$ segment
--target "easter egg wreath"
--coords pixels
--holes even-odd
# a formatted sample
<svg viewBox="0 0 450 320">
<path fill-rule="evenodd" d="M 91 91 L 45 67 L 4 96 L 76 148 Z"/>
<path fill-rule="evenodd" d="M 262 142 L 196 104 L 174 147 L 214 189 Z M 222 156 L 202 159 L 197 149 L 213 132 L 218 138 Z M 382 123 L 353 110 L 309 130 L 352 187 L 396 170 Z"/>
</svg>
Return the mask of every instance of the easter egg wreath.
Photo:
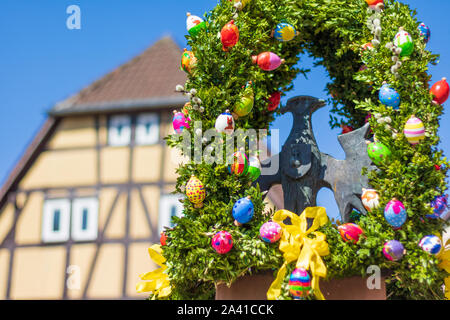
<svg viewBox="0 0 450 320">
<path fill-rule="evenodd" d="M 358 275 L 364 277 L 368 266 L 375 265 L 391 271 L 386 281 L 388 297 L 392 299 L 444 299 L 446 294 L 442 289 L 450 270 L 449 253 L 443 244 L 440 254 L 431 254 L 419 246 L 421 239 L 430 235 L 441 235 L 446 223 L 441 219 L 426 218 L 434 212 L 430 203 L 445 192 L 448 163 L 438 145 L 439 120 L 448 91 L 448 85 L 443 78 L 438 98 L 430 91 L 428 65 L 436 63 L 438 57 L 425 49 L 431 34 L 423 34 L 424 26 L 408 6 L 396 1 L 327 0 L 222 0 L 214 9 L 196 20 L 189 16 L 188 29 L 195 27 L 198 20 L 202 25 L 185 37 L 190 49 L 183 54 L 183 68 L 188 74 L 187 83 L 177 86 L 177 91 L 189 97 L 190 101 L 183 110 L 191 122 L 180 129 L 190 134 L 188 143 L 202 148 L 215 147 L 214 142 L 195 141 L 195 121 L 201 121 L 203 130 L 219 126 L 222 138 L 238 129 L 268 129 L 277 111 L 272 99 L 275 95 L 285 94 L 293 88 L 292 81 L 299 74 L 306 75 L 309 70 L 301 69 L 301 55 L 308 54 L 317 59 L 317 64 L 325 67 L 331 80 L 325 87 L 330 95 L 330 127 L 346 126 L 359 129 L 369 120 L 375 143 L 383 144 L 390 155 L 376 162 L 377 170 L 363 169 L 362 175 L 367 175 L 377 198 L 377 205 L 354 221 L 362 232 L 354 241 L 344 241 L 339 228 L 340 222 L 331 221 L 322 215 L 313 235 L 306 235 L 303 242 L 323 240 L 328 246 L 320 258 L 326 267 L 326 278 L 341 278 Z M 149 292 L 152 299 L 213 299 L 216 285 L 222 283 L 230 284 L 242 276 L 270 270 L 276 275 L 279 268 L 284 268 L 281 290 L 276 299 L 293 299 L 289 289 L 304 283 L 290 283 L 291 272 L 295 269 L 295 263 L 286 264 L 280 245 L 287 233 L 275 234 L 278 242 L 266 241 L 260 236 L 260 229 L 267 222 L 276 222 L 274 210 L 266 208 L 258 184 L 253 181 L 259 175 L 231 174 L 226 164 L 190 161 L 179 166 L 176 193 L 186 194 L 186 186 L 192 178 L 198 183 L 189 185 L 189 195 L 183 201 L 183 217 L 172 217 L 174 227 L 164 230 L 165 245 L 150 248 L 151 257 L 162 267 L 157 272 L 142 275 L 142 279 L 150 282 L 138 284 L 138 291 Z M 394 198 L 403 204 L 404 223 L 399 227 L 391 226 L 385 217 L 385 207 Z M 234 224 L 233 207 L 239 199 L 251 199 L 252 220 Z M 404 134 L 405 126 L 413 115 L 421 120 L 424 130 L 415 144 L 410 144 L 413 133 Z M 165 137 L 169 146 L 183 151 L 182 144 L 187 142 L 178 133 Z M 389 259 L 393 254 L 385 243 L 397 241 L 403 249 L 397 259 Z M 235 107 L 250 102 L 247 112 L 234 117 Z M 380 100 L 380 88 L 395 88 L 395 106 L 390 101 L 392 92 L 384 92 Z M 224 241 L 212 241 L 219 232 L 228 235 Z M 321 298 L 315 291 L 308 298 Z"/>
</svg>

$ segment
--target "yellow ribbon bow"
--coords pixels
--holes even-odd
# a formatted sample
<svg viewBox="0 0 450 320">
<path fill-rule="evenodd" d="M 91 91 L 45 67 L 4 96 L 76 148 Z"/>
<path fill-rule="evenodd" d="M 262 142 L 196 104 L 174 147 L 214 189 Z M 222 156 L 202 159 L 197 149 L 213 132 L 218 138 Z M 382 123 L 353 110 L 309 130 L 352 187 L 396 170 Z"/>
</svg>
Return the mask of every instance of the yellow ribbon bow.
<svg viewBox="0 0 450 320">
<path fill-rule="evenodd" d="M 268 300 L 276 300 L 281 293 L 281 289 L 282 283 L 285 277 L 287 266 L 293 261 L 297 260 L 296 264 L 296 268 L 304 268 L 310 271 L 312 277 L 311 286 L 317 299 L 323 300 L 325 299 L 319 288 L 319 283 L 320 277 L 326 277 L 327 271 L 326 266 L 321 257 L 329 254 L 329 249 L 325 234 L 315 231 L 329 221 L 324 207 L 308 207 L 299 217 L 294 213 L 287 210 L 279 210 L 274 214 L 273 221 L 279 223 L 283 230 L 279 248 L 282 251 L 285 262 L 279 270 L 276 278 L 270 287 L 267 293 Z M 290 218 L 292 225 L 287 225 L 282 222 L 287 218 Z M 311 227 L 308 230 L 308 218 L 313 220 Z M 307 236 L 313 234 L 313 239 Z"/>
<path fill-rule="evenodd" d="M 168 267 L 163 263 L 167 260 L 162 256 L 162 249 L 160 245 L 155 244 L 148 249 L 150 257 L 155 263 L 161 267 L 153 271 L 142 274 L 139 277 L 143 280 L 150 280 L 148 281 L 139 282 L 136 286 L 136 290 L 138 293 L 147 292 L 153 292 L 154 297 L 163 298 L 169 296 L 171 293 L 171 286 L 170 281 L 168 275 L 164 272 Z"/>
<path fill-rule="evenodd" d="M 444 247 L 442 251 L 437 256 L 440 261 L 441 259 L 441 262 L 437 266 L 443 269 L 448 273 L 450 273 L 450 239 L 448 239 L 444 245 L 443 247 Z M 450 276 L 446 278 L 445 279 L 445 289 L 446 289 L 445 293 L 445 297 L 449 300 L 450 300 Z"/>
</svg>

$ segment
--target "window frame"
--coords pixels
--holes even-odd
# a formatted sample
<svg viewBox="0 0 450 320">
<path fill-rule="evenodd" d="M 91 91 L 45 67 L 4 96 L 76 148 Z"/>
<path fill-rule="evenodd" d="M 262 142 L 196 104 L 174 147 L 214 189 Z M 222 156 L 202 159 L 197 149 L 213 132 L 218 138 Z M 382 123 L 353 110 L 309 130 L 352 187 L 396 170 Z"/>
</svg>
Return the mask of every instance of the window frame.
<svg viewBox="0 0 450 320">
<path fill-rule="evenodd" d="M 154 112 L 149 112 L 145 113 L 141 113 L 136 115 L 135 123 L 135 145 L 154 145 L 159 143 L 160 139 L 160 117 L 158 113 Z M 143 134 L 143 132 L 148 130 L 144 126 L 149 122 L 141 121 L 141 119 L 146 119 L 146 117 L 150 119 L 152 123 L 151 132 Z"/>
<path fill-rule="evenodd" d="M 108 130 L 107 134 L 108 138 L 108 146 L 118 147 L 122 146 L 126 146 L 130 145 L 132 137 L 132 117 L 127 114 L 117 114 L 109 116 L 108 121 Z M 124 133 L 119 134 L 118 130 L 118 126 L 122 121 L 124 126 L 122 130 L 126 129 L 126 137 L 121 137 Z"/>
<path fill-rule="evenodd" d="M 65 242 L 70 239 L 70 232 L 71 203 L 70 199 L 62 198 L 56 199 L 48 199 L 44 200 L 41 227 L 41 236 L 42 242 L 47 243 L 52 243 Z M 54 230 L 54 215 L 56 210 L 59 210 L 60 214 L 59 223 L 59 230 L 57 231 Z"/>
<path fill-rule="evenodd" d="M 98 239 L 98 225 L 99 205 L 97 197 L 79 197 L 73 199 L 71 203 L 72 210 L 71 213 L 71 231 L 70 238 L 75 241 L 92 241 Z M 85 230 L 83 230 L 83 222 L 84 210 L 82 209 L 88 209 L 88 219 L 87 224 L 88 228 Z"/>
</svg>

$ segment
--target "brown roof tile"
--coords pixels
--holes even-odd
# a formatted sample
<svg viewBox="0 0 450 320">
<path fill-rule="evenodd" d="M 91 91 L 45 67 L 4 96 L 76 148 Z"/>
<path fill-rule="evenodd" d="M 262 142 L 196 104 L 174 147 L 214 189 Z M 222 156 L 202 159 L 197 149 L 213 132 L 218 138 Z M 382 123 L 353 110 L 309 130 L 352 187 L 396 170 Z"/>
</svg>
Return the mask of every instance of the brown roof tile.
<svg viewBox="0 0 450 320">
<path fill-rule="evenodd" d="M 98 111 L 112 108 L 116 109 L 122 106 L 126 108 L 135 105 L 143 106 L 146 104 L 157 105 L 166 101 L 166 104 L 181 104 L 185 99 L 176 92 L 174 87 L 178 84 L 184 84 L 186 80 L 186 75 L 180 68 L 181 50 L 170 37 L 164 37 L 151 46 L 138 56 L 93 83 L 75 95 L 56 105 L 49 113 L 54 115 L 78 112 Z"/>
</svg>

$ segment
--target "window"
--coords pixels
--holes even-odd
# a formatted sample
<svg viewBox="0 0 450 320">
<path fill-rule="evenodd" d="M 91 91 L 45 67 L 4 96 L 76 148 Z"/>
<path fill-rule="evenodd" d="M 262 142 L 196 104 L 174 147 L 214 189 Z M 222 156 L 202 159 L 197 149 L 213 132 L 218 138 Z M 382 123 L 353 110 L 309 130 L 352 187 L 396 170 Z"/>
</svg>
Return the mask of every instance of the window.
<svg viewBox="0 0 450 320">
<path fill-rule="evenodd" d="M 83 241 L 96 240 L 98 233 L 98 200 L 95 198 L 80 198 L 74 200 L 72 206 L 72 227 L 71 234 L 72 238 L 76 241 Z"/>
<path fill-rule="evenodd" d="M 111 117 L 109 122 L 108 139 L 109 145 L 114 146 L 122 146 L 129 145 L 131 138 L 131 120 L 130 116 L 124 115 L 117 115 Z"/>
<path fill-rule="evenodd" d="M 146 145 L 155 144 L 159 142 L 159 118 L 157 114 L 151 113 L 142 114 L 138 115 L 136 123 L 136 144 L 141 145 Z"/>
<path fill-rule="evenodd" d="M 44 204 L 42 230 L 42 241 L 46 243 L 65 242 L 70 238 L 76 241 L 87 241 L 96 240 L 98 233 L 98 198 L 82 198 L 74 199 L 72 203 L 69 199 L 54 199 L 46 200 Z"/>
<path fill-rule="evenodd" d="M 160 199 L 159 206 L 159 214 L 158 227 L 159 233 L 163 231 L 165 227 L 173 227 L 171 220 L 172 216 L 182 217 L 183 205 L 179 200 L 183 197 L 179 195 L 162 195 Z"/>
<path fill-rule="evenodd" d="M 70 214 L 70 201 L 66 199 L 52 199 L 45 201 L 43 211 L 42 234 L 42 240 L 47 243 L 56 242 L 63 242 L 69 240 Z"/>
</svg>

